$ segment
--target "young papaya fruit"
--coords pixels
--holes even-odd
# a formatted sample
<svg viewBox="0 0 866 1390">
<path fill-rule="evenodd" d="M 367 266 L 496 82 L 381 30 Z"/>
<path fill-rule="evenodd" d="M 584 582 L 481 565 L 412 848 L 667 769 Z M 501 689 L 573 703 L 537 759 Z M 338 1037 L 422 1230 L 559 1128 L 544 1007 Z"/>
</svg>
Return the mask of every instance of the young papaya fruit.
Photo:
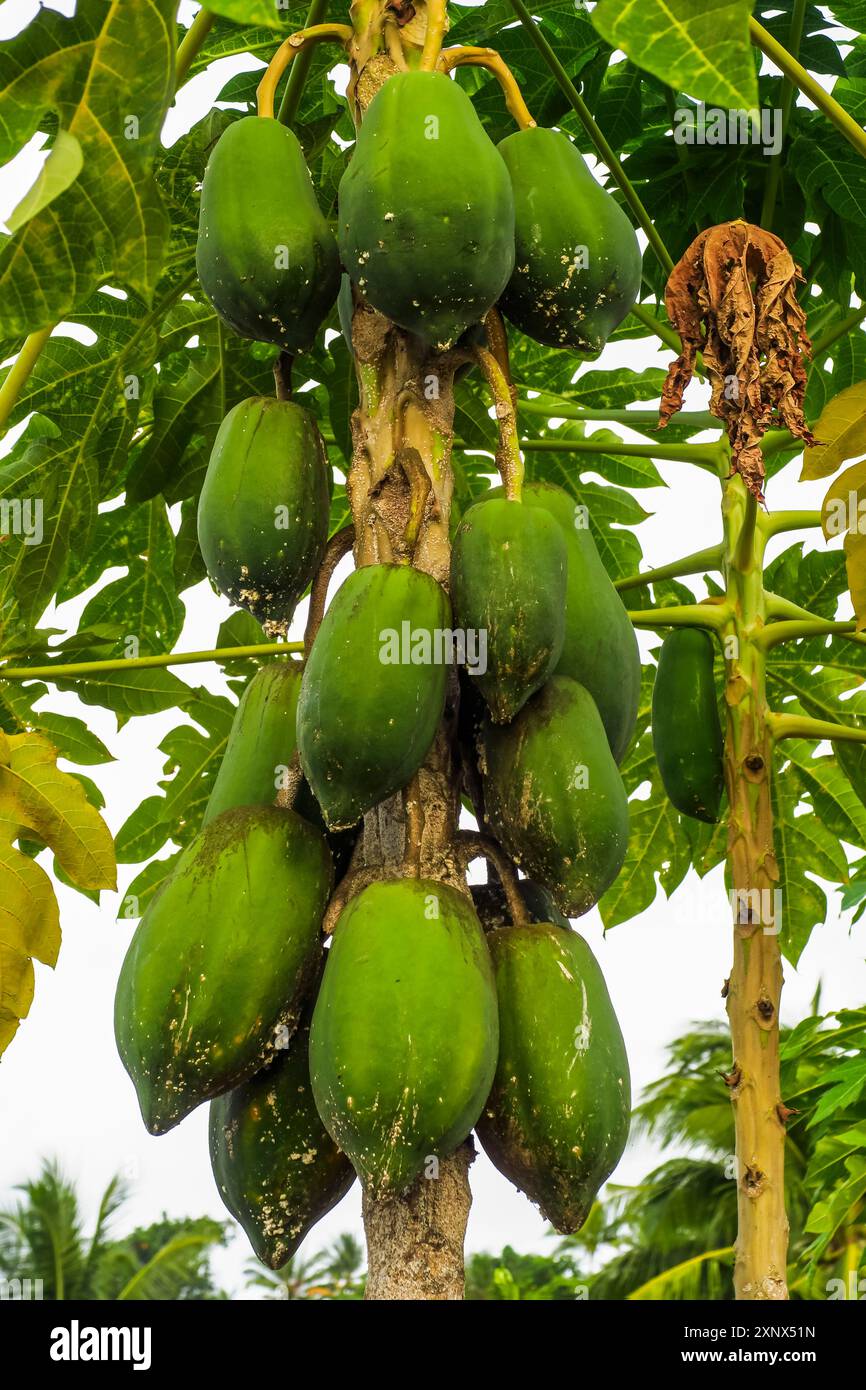
<svg viewBox="0 0 866 1390">
<path fill-rule="evenodd" d="M 281 658 L 262 667 L 250 681 L 241 698 L 203 819 L 203 826 L 223 812 L 237 807 L 272 804 L 277 796 L 279 768 L 288 766 L 296 749 L 296 712 L 301 676 L 301 664 L 289 658 Z"/>
<path fill-rule="evenodd" d="M 357 569 L 343 584 L 327 611 L 305 667 L 297 710 L 297 739 L 302 768 L 330 828 L 339 829 L 353 825 L 368 810 L 407 784 L 428 753 L 443 713 L 447 675 L 440 634 L 449 629 L 450 609 L 444 590 L 432 577 L 407 565 L 376 564 Z"/>
<path fill-rule="evenodd" d="M 543 344 L 597 356 L 614 330 L 624 320 L 637 298 L 641 281 L 641 254 L 636 235 L 625 212 L 594 178 L 576 147 L 561 133 L 538 127 L 517 131 L 502 141 L 498 148 L 508 168 L 514 193 L 516 254 L 514 271 L 502 298 L 502 309 L 521 331 Z"/>
<path fill-rule="evenodd" d="M 151 1134 L 164 1134 L 202 1102 L 231 1088 L 261 1068 L 273 1055 L 278 1034 L 297 1025 L 301 1005 L 318 964 L 321 920 L 332 888 L 332 862 L 322 835 L 292 811 L 264 805 L 227 811 L 211 822 L 185 849 L 172 876 L 142 917 L 122 966 L 115 999 L 115 1033 L 120 1056 L 135 1085 L 145 1125 Z"/>
<path fill-rule="evenodd" d="M 320 210 L 300 144 L 292 131 L 276 119 L 247 116 L 226 128 L 207 162 L 202 188 L 196 262 L 198 278 L 208 299 L 226 324 L 241 336 L 275 344 L 293 354 L 309 346 L 336 300 L 340 279 L 339 254 L 334 236 Z"/>
<path fill-rule="evenodd" d="M 257 1257 L 270 1269 L 279 1269 L 292 1257 L 311 1228 L 342 1199 L 356 1178 L 349 1159 L 335 1145 L 322 1124 L 312 1096 L 309 1067 L 309 1032 L 312 1009 L 308 1004 L 301 1023 L 285 1048 L 279 1048 L 273 1063 L 236 1088 L 211 1101 L 209 1118 L 210 1162 L 221 1197 L 248 1236 Z"/>
<path fill-rule="evenodd" d="M 652 699 L 652 730 L 654 750 L 662 781 L 669 799 L 679 812 L 710 824 L 717 823 L 724 784 L 724 740 L 719 716 L 714 675 L 714 642 L 706 630 L 695 628 L 681 628 L 672 630 L 664 640 L 659 654 Z"/>
<path fill-rule="evenodd" d="M 479 762 L 484 788 L 485 810 L 493 830 L 516 863 L 549 891 L 560 908 L 570 916 L 579 916 L 591 908 L 616 878 L 625 857 L 628 841 L 628 802 L 621 778 L 612 758 L 599 714 L 587 690 L 567 677 L 555 676 L 528 702 L 508 727 L 485 722 L 479 738 Z"/>
<path fill-rule="evenodd" d="M 493 972 L 484 936 L 470 900 L 453 888 L 429 879 L 403 879 L 374 883 L 352 899 L 337 921 L 309 1038 L 313 1092 L 320 1115 L 336 1144 L 348 1155 L 368 1194 L 376 1197 L 405 1190 L 432 1158 L 445 1158 L 467 1137 L 482 1110 L 496 1066 L 498 1027 Z"/>
<path fill-rule="evenodd" d="M 380 88 L 364 116 L 353 155 L 339 187 L 338 242 L 344 268 L 372 306 L 400 326 L 442 349 L 452 345 L 467 328 L 480 320 L 496 302 L 508 282 L 514 263 L 514 207 L 510 182 L 504 161 L 484 130 L 464 89 L 442 73 L 413 71 L 395 74 Z"/>
<path fill-rule="evenodd" d="M 567 569 L 563 648 L 555 671 L 582 684 L 592 695 L 604 724 L 615 761 L 621 763 L 634 732 L 640 695 L 641 661 L 635 633 L 624 606 L 601 561 L 583 507 L 565 490 L 549 483 L 535 482 L 523 485 L 523 506 L 545 511 L 557 522 L 566 541 Z"/>
<path fill-rule="evenodd" d="M 198 535 L 201 552 L 211 579 L 231 602 L 248 610 L 264 625 L 282 626 L 290 620 L 295 605 L 320 566 L 328 534 L 330 510 L 327 455 L 316 424 L 310 413 L 294 403 L 255 396 L 236 405 L 222 422 L 213 448 L 198 505 Z"/>
<path fill-rule="evenodd" d="M 601 971 L 586 941 L 573 931 L 548 923 L 504 928 L 488 934 L 487 941 L 494 963 L 500 1019 L 500 1044 L 495 1080 L 476 1130 L 483 1147 L 496 1167 L 533 1201 L 558 1232 L 573 1234 L 582 1226 L 603 1183 L 615 1168 L 628 1139 L 630 1112 L 630 1076 L 623 1038 Z M 543 1026 L 539 1026 L 540 1000 L 543 1004 Z"/>
<path fill-rule="evenodd" d="M 556 521 L 540 509 L 523 506 L 521 502 L 499 498 L 482 500 L 469 508 L 458 527 L 451 558 L 451 597 L 456 623 L 463 629 L 486 633 L 486 670 L 474 677 L 495 722 L 508 723 L 557 666 L 564 641 L 567 562 L 566 543 Z"/>
</svg>

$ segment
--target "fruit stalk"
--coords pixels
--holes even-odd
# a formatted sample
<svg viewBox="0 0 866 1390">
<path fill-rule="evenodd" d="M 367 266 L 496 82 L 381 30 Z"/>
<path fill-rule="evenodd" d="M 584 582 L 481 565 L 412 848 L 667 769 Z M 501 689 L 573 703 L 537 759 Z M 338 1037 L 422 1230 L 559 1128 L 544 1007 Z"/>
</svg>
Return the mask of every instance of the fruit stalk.
<svg viewBox="0 0 866 1390">
<path fill-rule="evenodd" d="M 738 1300 L 785 1300 L 788 1226 L 784 1196 L 785 1127 L 782 1119 L 779 1068 L 779 1012 L 782 981 L 777 884 L 779 872 L 774 850 L 771 792 L 772 741 L 765 687 L 765 654 L 756 639 L 764 626 L 763 552 L 766 538 L 741 478 L 735 476 L 725 488 L 724 513 L 727 550 L 727 594 L 730 616 L 721 635 L 726 659 L 727 730 L 725 748 L 725 775 L 729 799 L 728 872 L 734 910 L 734 960 L 726 991 L 733 1052 L 732 1069 L 726 1079 L 734 1109 L 739 1218 L 734 1280 Z"/>
</svg>

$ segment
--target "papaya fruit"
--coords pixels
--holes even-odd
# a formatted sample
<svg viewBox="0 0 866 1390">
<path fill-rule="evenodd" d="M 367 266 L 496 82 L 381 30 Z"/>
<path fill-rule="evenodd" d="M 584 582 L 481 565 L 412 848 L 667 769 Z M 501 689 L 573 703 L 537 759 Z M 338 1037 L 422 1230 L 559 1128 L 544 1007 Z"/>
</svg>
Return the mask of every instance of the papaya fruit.
<svg viewBox="0 0 866 1390">
<path fill-rule="evenodd" d="M 350 901 L 337 921 L 310 1032 L 310 1066 L 314 1096 L 322 1121 L 336 1144 L 348 1155 L 366 1191 L 374 1198 L 405 1190 L 431 1159 L 447 1157 L 468 1135 L 480 1114 L 495 1071 L 498 1039 L 497 1008 L 492 968 L 484 936 L 470 900 L 453 888 L 431 879 L 404 879 L 373 883 Z"/>
<path fill-rule="evenodd" d="M 462 628 L 486 634 L 486 670 L 474 677 L 495 722 L 508 723 L 555 669 L 564 642 L 567 569 L 566 543 L 557 522 L 542 510 L 502 498 L 480 500 L 468 509 L 458 527 L 451 556 L 451 596 L 456 624 Z"/>
<path fill-rule="evenodd" d="M 365 812 L 406 785 L 422 763 L 432 743 L 444 709 L 447 671 L 438 634 L 449 629 L 450 609 L 444 590 L 432 577 L 409 566 L 377 564 L 354 571 L 342 585 L 326 613 L 304 670 L 297 712 L 297 739 L 302 768 L 330 828 L 339 829 L 353 825 Z"/>
<path fill-rule="evenodd" d="M 338 198 L 338 243 L 344 268 L 372 306 L 395 323 L 441 349 L 450 346 L 497 302 L 511 275 L 514 262 L 514 207 L 510 181 L 503 159 L 484 130 L 464 89 L 441 73 L 413 71 L 395 74 L 378 90 L 365 115 L 349 165 L 341 180 Z"/>
<path fill-rule="evenodd" d="M 655 756 L 667 796 L 678 811 L 695 819 L 712 824 L 717 822 L 724 785 L 724 740 L 719 716 L 714 675 L 714 641 L 704 629 L 682 628 L 672 630 L 664 640 L 659 654 L 652 699 L 652 731 Z"/>
<path fill-rule="evenodd" d="M 479 758 L 487 817 L 498 838 L 518 865 L 550 892 L 560 909 L 571 917 L 583 914 L 595 904 L 620 872 L 628 844 L 628 804 L 623 784 L 609 748 L 600 717 L 588 690 L 566 677 L 554 676 L 524 707 L 509 726 L 498 726 L 486 720 L 479 738 Z"/>
<path fill-rule="evenodd" d="M 122 965 L 115 998 L 115 1033 L 120 1056 L 135 1085 L 145 1125 L 151 1134 L 166 1133 L 202 1102 L 231 1088 L 261 1068 L 273 1055 L 278 1032 L 295 1027 L 319 958 L 321 920 L 332 888 L 332 864 L 323 836 L 290 810 L 263 805 L 227 811 L 211 822 L 183 851 L 173 875 L 142 917 Z"/>
<path fill-rule="evenodd" d="M 309 1032 L 312 1009 L 308 1006 L 296 1032 L 270 1065 L 239 1086 L 210 1102 L 209 1136 L 212 1171 L 223 1202 L 247 1234 L 257 1258 L 271 1269 L 279 1269 L 292 1257 L 311 1228 L 341 1200 L 356 1179 L 351 1163 L 333 1142 L 321 1122 L 312 1095 L 309 1067 Z"/>
<path fill-rule="evenodd" d="M 475 1130 L 493 1164 L 532 1200 L 558 1232 L 572 1234 L 582 1226 L 601 1186 L 618 1164 L 628 1137 L 631 1100 L 628 1062 L 621 1031 L 600 969 L 586 941 L 573 931 L 547 922 L 495 930 L 486 937 L 495 969 L 500 1025 L 498 1064 L 492 1089 Z"/>
<path fill-rule="evenodd" d="M 281 626 L 290 620 L 296 602 L 312 580 L 320 564 L 328 536 L 330 509 L 327 455 L 312 415 L 294 403 L 256 396 L 237 404 L 224 419 L 218 432 L 199 499 L 197 520 L 199 545 L 210 577 L 230 602 L 245 608 L 263 624 Z"/>
<path fill-rule="evenodd" d="M 566 541 L 567 569 L 563 648 L 555 672 L 577 681 L 591 693 L 601 716 L 615 761 L 620 764 L 633 737 L 640 697 L 641 665 L 636 635 L 623 604 L 604 567 L 586 519 L 586 511 L 566 490 L 545 482 L 523 484 L 523 506 L 544 510 L 557 522 Z M 501 495 L 501 489 L 494 489 L 494 495 Z"/>
<path fill-rule="evenodd" d="M 296 712 L 301 676 L 301 664 L 291 659 L 281 658 L 262 667 L 250 681 L 242 695 L 203 819 L 204 826 L 224 811 L 244 806 L 273 804 L 278 792 L 278 768 L 288 766 L 296 749 Z"/>
<path fill-rule="evenodd" d="M 309 346 L 337 298 L 340 279 L 339 255 L 335 238 L 320 209 L 300 144 L 293 132 L 276 119 L 247 116 L 235 122 L 223 132 L 208 161 L 203 180 L 196 257 L 197 272 L 203 291 L 224 322 L 240 336 L 274 344 L 293 354 Z"/>
<path fill-rule="evenodd" d="M 635 233 L 625 212 L 594 178 L 579 151 L 563 133 L 537 127 L 521 130 L 505 138 L 498 146 L 511 178 L 515 204 L 515 267 L 500 304 L 506 316 L 523 332 L 546 346 L 569 349 L 596 357 L 637 299 L 641 282 L 641 253 Z"/>
</svg>

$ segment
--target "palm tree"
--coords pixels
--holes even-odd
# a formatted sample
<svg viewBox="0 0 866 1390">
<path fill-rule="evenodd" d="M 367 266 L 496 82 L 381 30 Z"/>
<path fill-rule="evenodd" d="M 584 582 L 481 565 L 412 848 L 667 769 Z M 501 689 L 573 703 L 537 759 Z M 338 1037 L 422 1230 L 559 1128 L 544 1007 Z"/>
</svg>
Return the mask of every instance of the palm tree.
<svg viewBox="0 0 866 1390">
<path fill-rule="evenodd" d="M 331 1246 L 302 1259 L 295 1255 L 278 1270 L 270 1270 L 258 1261 L 250 1261 L 246 1270 L 248 1286 L 265 1289 L 264 1299 L 311 1300 L 356 1300 L 363 1297 L 365 1275 L 363 1248 L 353 1234 L 343 1232 Z"/>
<path fill-rule="evenodd" d="M 92 1235 L 85 1237 L 76 1190 L 63 1176 L 56 1163 L 46 1161 L 38 1178 L 18 1185 L 25 1198 L 14 1206 L 0 1211 L 0 1280 L 41 1281 L 41 1296 L 47 1300 L 96 1299 L 102 1300 L 211 1299 L 226 1297 L 214 1287 L 207 1262 L 213 1245 L 225 1243 L 226 1226 L 207 1218 L 163 1221 L 120 1238 L 109 1238 L 108 1225 L 129 1195 L 120 1177 L 113 1178 L 102 1195 Z"/>
</svg>

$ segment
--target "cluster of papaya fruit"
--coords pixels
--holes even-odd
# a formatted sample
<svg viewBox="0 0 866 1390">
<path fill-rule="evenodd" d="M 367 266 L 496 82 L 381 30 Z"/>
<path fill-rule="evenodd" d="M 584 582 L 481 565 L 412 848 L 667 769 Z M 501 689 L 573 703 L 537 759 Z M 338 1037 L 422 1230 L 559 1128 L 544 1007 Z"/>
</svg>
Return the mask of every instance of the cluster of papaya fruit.
<svg viewBox="0 0 866 1390">
<path fill-rule="evenodd" d="M 329 605 L 304 663 L 285 657 L 263 667 L 245 689 L 201 828 L 142 917 L 124 962 L 116 995 L 116 1039 L 150 1133 L 163 1134 L 208 1100 L 212 1165 L 221 1194 L 263 1261 L 278 1268 L 356 1177 L 373 1196 L 400 1192 L 475 1130 L 492 1160 L 563 1232 L 576 1230 L 625 1146 L 630 1105 L 628 1065 L 621 1033 L 598 963 L 568 921 L 596 904 L 622 867 L 628 840 L 628 804 L 618 768 L 634 733 L 641 673 L 634 632 L 574 497 L 552 485 L 532 483 L 487 494 L 464 514 L 455 534 L 449 590 L 411 564 L 370 564 L 351 572 Z M 340 189 L 337 238 L 323 219 L 297 138 L 273 118 L 241 118 L 218 141 L 204 177 L 197 261 L 202 287 L 234 331 L 293 353 L 307 347 L 333 306 L 343 270 L 368 303 L 436 351 L 457 343 L 498 302 L 514 324 L 542 342 L 594 354 L 629 310 L 638 289 L 641 262 L 631 226 L 563 135 L 528 127 L 494 147 L 463 90 L 441 73 L 409 72 L 390 77 L 371 102 Z M 328 539 L 330 481 L 326 451 L 312 415 L 290 400 L 259 398 L 238 403 L 221 424 L 199 502 L 199 543 L 211 577 L 225 595 L 274 630 L 285 631 L 300 596 L 318 573 Z M 349 892 L 325 950 L 321 930 L 337 882 L 347 870 L 364 815 L 409 784 L 430 752 L 456 688 L 440 643 L 457 628 L 485 634 L 486 667 L 460 677 L 459 739 L 467 787 L 480 788 L 479 818 L 527 877 L 514 879 L 507 915 L 494 887 L 474 890 L 408 872 Z M 276 796 L 275 773 L 296 763 L 295 794 Z"/>
</svg>

